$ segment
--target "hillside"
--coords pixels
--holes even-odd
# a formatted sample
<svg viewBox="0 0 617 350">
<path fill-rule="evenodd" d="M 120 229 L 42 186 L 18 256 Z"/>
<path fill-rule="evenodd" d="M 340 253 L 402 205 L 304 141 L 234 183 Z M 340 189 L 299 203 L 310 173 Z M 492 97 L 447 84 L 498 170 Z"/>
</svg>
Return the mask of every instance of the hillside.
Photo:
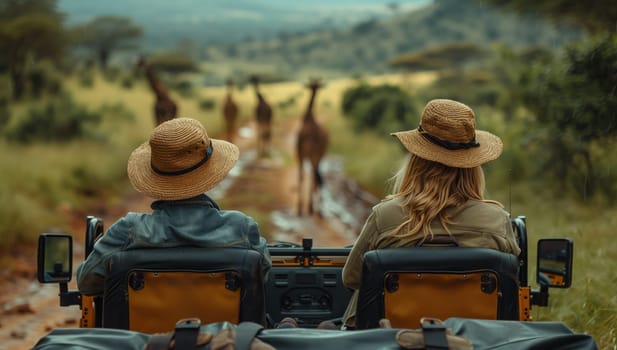
<svg viewBox="0 0 617 350">
<path fill-rule="evenodd" d="M 198 45 L 210 45 L 214 43 L 225 43 L 236 42 L 249 38 L 253 40 L 263 40 L 276 37 L 281 32 L 296 33 L 313 31 L 317 28 L 328 29 L 348 27 L 367 18 L 389 18 L 393 13 L 389 5 L 396 2 L 398 10 L 411 10 L 430 2 L 432 0 L 332 0 L 262 0 L 258 1 L 248 0 L 204 0 L 148 0 L 146 6 L 144 0 L 110 0 L 104 1 L 58 0 L 59 9 L 67 14 L 67 25 L 74 25 L 88 21 L 97 16 L 109 15 L 130 17 L 132 21 L 144 29 L 142 48 L 149 50 L 174 47 L 179 40 L 190 41 Z"/>
<path fill-rule="evenodd" d="M 382 19 L 369 19 L 347 28 L 320 30 L 305 34 L 281 33 L 278 38 L 265 41 L 248 41 L 238 44 L 234 43 L 210 46 L 203 52 L 203 58 L 208 61 L 225 61 L 248 62 L 267 65 L 271 68 L 274 75 L 284 76 L 297 75 L 300 66 L 305 70 L 318 69 L 345 74 L 365 74 L 382 73 L 389 70 L 388 61 L 400 54 L 452 42 L 468 42 L 488 48 L 496 43 L 516 47 L 541 46 L 549 48 L 557 48 L 580 36 L 573 28 L 559 27 L 539 19 L 500 12 L 476 0 L 435 0 L 433 3 L 415 11 L 401 12 L 396 16 Z"/>
</svg>

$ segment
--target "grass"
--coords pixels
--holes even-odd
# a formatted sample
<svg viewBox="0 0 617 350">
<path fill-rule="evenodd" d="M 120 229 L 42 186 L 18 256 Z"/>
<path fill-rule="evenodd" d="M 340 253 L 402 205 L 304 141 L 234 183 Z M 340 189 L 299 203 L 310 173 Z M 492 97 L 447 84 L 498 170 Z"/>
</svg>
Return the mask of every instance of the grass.
<svg viewBox="0 0 617 350">
<path fill-rule="evenodd" d="M 106 106 L 121 106 L 105 113 L 106 118 L 98 131 L 106 136 L 100 140 L 87 140 L 65 144 L 18 146 L 0 140 L 2 171 L 0 175 L 0 247 L 9 248 L 15 243 L 34 241 L 39 233 L 48 230 L 69 230 L 66 209 L 85 208 L 98 200 L 117 200 L 128 187 L 125 173 L 126 159 L 134 147 L 147 139 L 153 125 L 152 105 L 155 101 L 142 80 L 129 90 L 97 78 L 92 89 L 85 89 L 69 78 L 66 83 L 79 103 L 95 108 Z M 570 237 L 575 241 L 573 283 L 569 290 L 552 289 L 548 308 L 533 307 L 532 314 L 535 320 L 562 321 L 576 332 L 587 332 L 594 336 L 601 349 L 617 349 L 617 295 L 613 292 L 617 282 L 617 241 L 614 237 L 617 217 L 615 208 L 589 200 L 585 202 L 565 198 L 556 198 L 528 182 L 519 181 L 517 173 L 525 174 L 523 164 L 512 165 L 513 152 L 521 152 L 518 139 L 512 134 L 519 131 L 518 126 L 505 123 L 502 116 L 497 114 L 482 119 L 480 127 L 502 135 L 506 146 L 503 157 L 487 166 L 488 189 L 491 198 L 501 201 L 513 215 L 527 215 L 528 221 L 530 267 L 535 267 L 535 243 L 542 237 Z M 317 117 L 331 133 L 331 153 L 341 155 L 345 160 L 346 171 L 377 196 L 386 192 L 385 180 L 392 175 L 402 152 L 397 142 L 386 135 L 380 136 L 354 131 L 339 112 L 340 98 L 345 88 L 355 83 L 354 78 L 330 81 L 319 93 L 316 108 Z M 222 121 L 219 104 L 226 91 L 222 86 L 196 89 L 194 98 L 184 98 L 174 95 L 179 104 L 180 116 L 194 117 L 203 122 L 212 137 L 221 137 Z M 262 91 L 275 107 L 275 120 L 301 116 L 309 94 L 301 82 L 262 85 Z M 371 83 L 387 82 L 401 84 L 413 91 L 432 79 L 430 74 L 414 76 L 393 75 L 367 78 Z M 251 88 L 245 88 L 235 92 L 242 120 L 251 120 L 256 98 Z M 208 97 L 218 103 L 210 110 L 200 110 L 199 100 Z M 24 110 L 24 106 L 15 106 L 14 115 Z M 530 284 L 534 285 L 533 269 L 530 268 Z M 254 217 L 259 222 L 268 222 L 266 217 Z M 259 224 L 265 230 L 269 230 L 268 224 Z M 491 111 L 482 111 L 484 117 Z"/>
</svg>

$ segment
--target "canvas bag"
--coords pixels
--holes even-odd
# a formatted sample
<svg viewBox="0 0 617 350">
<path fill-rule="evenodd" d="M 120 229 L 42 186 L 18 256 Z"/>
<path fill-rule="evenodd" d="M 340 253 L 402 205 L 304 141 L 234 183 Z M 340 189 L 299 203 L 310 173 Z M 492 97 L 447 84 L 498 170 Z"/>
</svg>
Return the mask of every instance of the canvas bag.
<svg viewBox="0 0 617 350">
<path fill-rule="evenodd" d="M 120 349 L 135 350 L 142 350 L 157 337 L 168 337 L 172 334 L 168 340 L 174 340 L 175 349 L 180 350 L 180 346 L 187 346 L 191 349 L 210 350 L 226 350 L 234 348 L 238 350 L 252 349 L 253 344 L 268 346 L 261 349 L 294 350 L 299 349 L 314 350 L 337 349 L 372 350 L 400 350 L 401 335 L 416 333 L 420 330 L 385 328 L 351 331 L 298 328 L 274 329 L 262 329 L 260 325 L 252 323 L 241 323 L 237 325 L 225 322 L 197 326 L 191 324 L 186 328 L 193 331 L 189 338 L 195 340 L 192 344 L 177 341 L 183 336 L 177 338 L 178 334 L 189 335 L 190 332 L 176 331 L 159 335 L 152 335 L 126 330 L 91 328 L 55 329 L 33 346 L 33 350 L 86 349 L 116 350 Z M 570 350 L 597 350 L 598 348 L 593 338 L 587 334 L 576 334 L 561 322 L 534 322 L 485 320 L 458 318 L 449 318 L 441 325 L 446 338 L 448 328 L 451 335 L 465 338 L 471 341 L 474 350 L 520 350 L 543 349 Z M 197 346 L 200 333 L 205 333 L 201 338 L 209 340 Z"/>
</svg>

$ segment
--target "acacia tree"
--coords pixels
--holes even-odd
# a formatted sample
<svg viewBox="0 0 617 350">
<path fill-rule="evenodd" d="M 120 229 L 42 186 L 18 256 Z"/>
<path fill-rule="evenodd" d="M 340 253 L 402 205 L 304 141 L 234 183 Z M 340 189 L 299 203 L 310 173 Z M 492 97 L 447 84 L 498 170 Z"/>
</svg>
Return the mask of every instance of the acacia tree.
<svg viewBox="0 0 617 350">
<path fill-rule="evenodd" d="M 130 18 L 117 16 L 101 16 L 95 18 L 89 22 L 75 27 L 71 29 L 71 34 L 75 42 L 76 46 L 80 46 L 92 51 L 96 57 L 102 69 L 106 69 L 108 64 L 109 59 L 115 51 L 127 49 L 132 49 L 137 47 L 137 41 L 143 34 L 141 27 L 134 24 Z"/>
<path fill-rule="evenodd" d="M 23 96 L 25 89 L 25 73 L 29 63 L 45 59 L 57 60 L 62 57 L 65 44 L 65 39 L 61 16 L 57 10 L 55 0 L 8 0 L 0 2 L 0 69 L 8 71 L 11 81 L 13 99 L 18 100 Z"/>
<path fill-rule="evenodd" d="M 452 42 L 442 45 L 428 48 L 422 51 L 403 54 L 394 58 L 390 62 L 391 66 L 397 68 L 403 68 L 407 70 L 417 70 L 440 69 L 447 67 L 459 67 L 470 61 L 486 58 L 487 52 L 477 45 L 469 42 Z"/>
</svg>

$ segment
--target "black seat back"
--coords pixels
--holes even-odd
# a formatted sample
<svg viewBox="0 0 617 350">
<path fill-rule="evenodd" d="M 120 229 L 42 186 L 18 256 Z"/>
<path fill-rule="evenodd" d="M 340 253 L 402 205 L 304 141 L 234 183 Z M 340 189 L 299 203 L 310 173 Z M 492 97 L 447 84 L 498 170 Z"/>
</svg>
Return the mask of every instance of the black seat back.
<svg viewBox="0 0 617 350">
<path fill-rule="evenodd" d="M 462 317 L 488 319 L 515 320 L 519 319 L 518 304 L 518 282 L 519 262 L 516 256 L 488 248 L 436 247 L 412 247 L 374 250 L 366 253 L 364 257 L 361 283 L 356 314 L 356 327 L 360 329 L 378 328 L 380 318 L 388 318 L 394 327 L 405 328 L 417 328 L 421 317 L 433 317 L 443 319 L 451 317 Z"/>
<path fill-rule="evenodd" d="M 110 260 L 103 298 L 102 327 L 109 328 L 127 329 L 150 333 L 166 331 L 173 327 L 178 319 L 197 316 L 204 323 L 227 321 L 236 323 L 244 321 L 250 321 L 265 324 L 265 302 L 263 278 L 261 270 L 261 254 L 253 250 L 234 248 L 173 247 L 129 250 L 115 253 Z"/>
</svg>

